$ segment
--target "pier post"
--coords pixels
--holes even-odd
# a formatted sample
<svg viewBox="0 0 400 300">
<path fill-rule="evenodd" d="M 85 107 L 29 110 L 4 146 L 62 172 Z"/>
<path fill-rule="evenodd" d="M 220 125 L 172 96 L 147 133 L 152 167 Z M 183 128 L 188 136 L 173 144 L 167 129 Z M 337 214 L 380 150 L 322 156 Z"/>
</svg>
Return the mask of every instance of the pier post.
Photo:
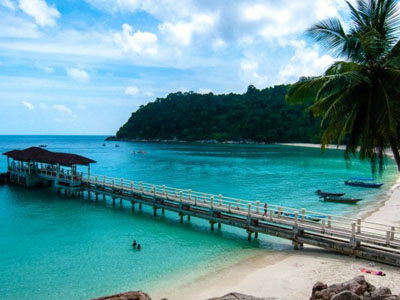
<svg viewBox="0 0 400 300">
<path fill-rule="evenodd" d="M 395 237 L 395 231 L 396 229 L 393 225 L 391 228 L 391 235 L 390 240 L 392 240 L 393 241 Z"/>
<path fill-rule="evenodd" d="M 214 231 L 214 222 L 212 221 L 210 221 L 211 231 Z"/>
<path fill-rule="evenodd" d="M 104 193 L 103 196 L 103 201 L 105 201 L 106 197 Z"/>
<path fill-rule="evenodd" d="M 180 213 L 180 222 L 182 225 L 183 221 L 183 215 L 184 214 Z"/>
<path fill-rule="evenodd" d="M 191 218 L 190 215 L 187 215 L 187 219 L 189 222 Z"/>
<path fill-rule="evenodd" d="M 165 210 L 166 209 L 162 208 L 162 215 L 165 215 Z"/>
<path fill-rule="evenodd" d="M 248 203 L 248 214 L 250 217 L 251 213 L 251 203 Z"/>
<path fill-rule="evenodd" d="M 156 217 L 157 215 L 157 210 L 156 206 L 153 206 L 153 216 Z"/>
<path fill-rule="evenodd" d="M 120 205 L 122 205 L 123 200 L 124 199 L 120 198 Z"/>
<path fill-rule="evenodd" d="M 88 195 L 88 199 L 90 199 L 91 195 L 90 191 L 89 190 L 87 191 Z"/>
<path fill-rule="evenodd" d="M 301 210 L 301 220 L 304 221 L 305 219 L 305 213 L 306 211 L 303 207 Z"/>
<path fill-rule="evenodd" d="M 222 206 L 222 196 L 223 198 L 222 194 L 219 194 L 219 206 Z"/>
<path fill-rule="evenodd" d="M 248 241 L 251 241 L 252 237 L 252 233 L 249 229 L 248 231 Z"/>
<path fill-rule="evenodd" d="M 139 209 L 142 210 L 142 203 L 139 203 Z"/>
<path fill-rule="evenodd" d="M 255 232 L 255 237 L 257 240 L 258 236 L 258 232 Z"/>
<path fill-rule="evenodd" d="M 260 214 L 260 202 L 258 199 L 256 202 L 256 213 L 259 214 Z"/>
<path fill-rule="evenodd" d="M 115 197 L 112 197 L 112 201 L 114 207 L 115 205 Z"/>
<path fill-rule="evenodd" d="M 357 233 L 361 233 L 361 220 L 359 217 L 357 220 Z"/>
<path fill-rule="evenodd" d="M 135 202 L 133 201 L 131 201 L 131 210 L 134 211 L 135 211 Z"/>
<path fill-rule="evenodd" d="M 221 229 L 221 223 L 218 223 L 218 229 Z"/>
<path fill-rule="evenodd" d="M 64 189 L 64 196 L 67 196 L 67 191 L 68 190 Z"/>
<path fill-rule="evenodd" d="M 95 201 L 98 202 L 98 193 L 95 193 Z"/>
</svg>

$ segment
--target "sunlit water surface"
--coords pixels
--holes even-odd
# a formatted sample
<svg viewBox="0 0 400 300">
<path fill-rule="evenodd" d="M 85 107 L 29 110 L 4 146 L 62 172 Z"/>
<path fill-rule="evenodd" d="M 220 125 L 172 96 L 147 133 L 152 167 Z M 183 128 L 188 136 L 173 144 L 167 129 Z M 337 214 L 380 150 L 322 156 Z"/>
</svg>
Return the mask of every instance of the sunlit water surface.
<svg viewBox="0 0 400 300">
<path fill-rule="evenodd" d="M 242 230 L 224 226 L 221 231 L 210 232 L 208 222 L 196 219 L 180 225 L 178 215 L 167 212 L 165 216 L 153 218 L 151 210 L 147 208 L 132 213 L 129 207 L 112 206 L 109 201 L 96 203 L 85 200 L 59 197 L 52 188 L 42 189 L 27 189 L 14 186 L 0 186 L 0 296 L 5 299 L 84 299 L 129 290 L 153 290 L 169 281 L 183 283 L 220 267 L 231 265 L 260 251 L 285 249 L 288 245 L 277 239 L 263 237 L 248 244 L 246 233 Z M 119 148 L 115 147 L 116 142 L 104 142 L 104 137 L 16 136 L 0 136 L 0 152 L 47 144 L 49 150 L 77 153 L 96 160 L 98 164 L 92 165 L 92 173 L 206 192 L 267 202 L 273 204 L 309 209 L 334 214 L 356 214 L 375 201 L 387 191 L 396 179 L 396 170 L 392 161 L 388 160 L 385 174 L 380 180 L 385 182 L 384 190 L 363 189 L 345 186 L 342 182 L 352 176 L 370 176 L 369 164 L 354 160 L 350 168 L 346 168 L 342 151 L 328 150 L 322 155 L 319 149 L 280 146 L 161 144 L 147 144 L 118 142 Z M 365 198 L 359 205 L 353 206 L 320 202 L 314 193 L 316 189 L 347 192 L 350 196 Z M 132 250 L 131 243 L 134 238 L 141 243 L 144 250 L 137 252 Z M 6 160 L 4 156 L 0 160 L 0 171 L 6 171 Z M 148 151 L 146 155 L 133 155 L 138 150 Z"/>
</svg>

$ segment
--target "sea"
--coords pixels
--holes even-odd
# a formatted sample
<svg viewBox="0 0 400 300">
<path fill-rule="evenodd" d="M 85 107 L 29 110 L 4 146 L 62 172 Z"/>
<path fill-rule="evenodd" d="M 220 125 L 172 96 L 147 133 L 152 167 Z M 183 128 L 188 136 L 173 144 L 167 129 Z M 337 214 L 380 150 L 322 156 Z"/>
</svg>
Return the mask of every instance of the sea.
<svg viewBox="0 0 400 300">
<path fill-rule="evenodd" d="M 248 243 L 246 231 L 226 226 L 211 233 L 207 221 L 194 218 L 180 225 L 178 214 L 168 212 L 163 216 L 153 217 L 151 209 L 144 207 L 142 211 L 131 212 L 129 205 L 117 205 L 113 207 L 109 200 L 96 202 L 83 199 L 58 196 L 53 187 L 27 189 L 22 187 L 3 185 L 0 190 L 0 299 L 87 299 L 132 290 L 153 291 L 164 287 L 179 286 L 216 270 L 233 265 L 262 251 L 271 253 L 289 249 L 290 245 L 285 241 L 265 236 Z M 397 178 L 396 166 L 391 159 L 387 159 L 384 174 L 377 179 L 385 183 L 382 189 L 367 189 L 345 186 L 343 182 L 351 177 L 371 177 L 370 165 L 355 158 L 346 164 L 341 150 L 328 150 L 322 153 L 320 149 L 272 145 L 177 144 L 173 143 L 143 143 L 104 141 L 105 136 L 0 136 L 0 153 L 45 144 L 48 150 L 80 154 L 98 162 L 91 166 L 91 173 L 203 192 L 223 195 L 290 207 L 340 215 L 358 215 L 385 197 Z M 324 203 L 314 194 L 317 189 L 345 193 L 350 196 L 365 199 L 357 205 L 352 206 L 334 203 Z M 0 156 L 0 172 L 6 172 L 7 157 Z M 135 251 L 131 245 L 134 239 L 142 245 L 142 251 Z M 141 150 L 146 154 L 133 154 Z"/>
</svg>

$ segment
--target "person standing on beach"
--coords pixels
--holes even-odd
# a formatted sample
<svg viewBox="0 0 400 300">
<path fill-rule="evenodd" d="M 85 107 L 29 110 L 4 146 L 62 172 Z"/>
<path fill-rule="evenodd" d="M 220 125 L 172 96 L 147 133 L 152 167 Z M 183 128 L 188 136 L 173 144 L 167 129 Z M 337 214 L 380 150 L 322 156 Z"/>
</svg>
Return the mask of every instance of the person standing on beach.
<svg viewBox="0 0 400 300">
<path fill-rule="evenodd" d="M 264 205 L 264 212 L 263 216 L 267 216 L 268 206 L 268 205 L 266 202 Z"/>
</svg>

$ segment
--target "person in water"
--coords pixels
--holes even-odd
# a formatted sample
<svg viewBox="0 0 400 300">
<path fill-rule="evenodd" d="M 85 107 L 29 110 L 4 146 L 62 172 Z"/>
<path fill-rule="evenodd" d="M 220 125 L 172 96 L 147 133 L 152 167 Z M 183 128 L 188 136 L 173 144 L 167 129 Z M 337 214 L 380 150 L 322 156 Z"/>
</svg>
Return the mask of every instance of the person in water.
<svg viewBox="0 0 400 300">
<path fill-rule="evenodd" d="M 134 240 L 132 246 L 136 248 L 137 242 L 136 244 L 136 240 Z"/>
<path fill-rule="evenodd" d="M 137 249 L 140 250 L 141 250 L 141 245 L 139 243 Z"/>
</svg>

